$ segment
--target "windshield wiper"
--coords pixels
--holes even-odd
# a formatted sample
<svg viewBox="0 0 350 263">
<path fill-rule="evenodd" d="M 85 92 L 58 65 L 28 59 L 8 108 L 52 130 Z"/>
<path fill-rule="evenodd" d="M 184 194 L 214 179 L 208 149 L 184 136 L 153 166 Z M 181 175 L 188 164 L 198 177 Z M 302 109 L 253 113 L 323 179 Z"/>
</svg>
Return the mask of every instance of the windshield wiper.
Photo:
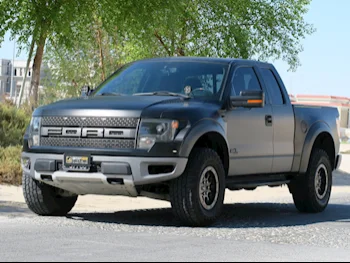
<svg viewBox="0 0 350 263">
<path fill-rule="evenodd" d="M 188 99 L 191 98 L 188 96 L 183 94 L 170 92 L 164 91 L 159 91 L 155 92 L 141 93 L 132 94 L 134 95 L 132 96 L 169 96 L 180 97 Z"/>
<path fill-rule="evenodd" d="M 106 92 L 102 93 L 95 96 L 123 96 L 123 94 L 110 92 Z"/>
</svg>

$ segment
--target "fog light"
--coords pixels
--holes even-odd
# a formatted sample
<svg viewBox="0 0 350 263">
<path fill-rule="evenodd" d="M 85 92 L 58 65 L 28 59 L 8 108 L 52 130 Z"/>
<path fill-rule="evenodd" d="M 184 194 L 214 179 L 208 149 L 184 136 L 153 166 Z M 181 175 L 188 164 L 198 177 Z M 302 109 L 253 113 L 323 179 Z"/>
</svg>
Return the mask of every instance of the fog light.
<svg viewBox="0 0 350 263">
<path fill-rule="evenodd" d="M 146 137 L 142 137 L 139 139 L 139 143 L 138 148 L 145 149 L 149 150 L 150 149 L 153 147 L 156 142 L 156 138 L 155 137 L 145 136 Z"/>
<path fill-rule="evenodd" d="M 24 169 L 26 169 L 30 170 L 31 166 L 31 163 L 30 158 L 24 157 L 22 159 L 22 165 Z"/>
<path fill-rule="evenodd" d="M 40 139 L 39 135 L 34 135 L 33 138 L 33 146 L 39 146 L 40 140 Z"/>
</svg>

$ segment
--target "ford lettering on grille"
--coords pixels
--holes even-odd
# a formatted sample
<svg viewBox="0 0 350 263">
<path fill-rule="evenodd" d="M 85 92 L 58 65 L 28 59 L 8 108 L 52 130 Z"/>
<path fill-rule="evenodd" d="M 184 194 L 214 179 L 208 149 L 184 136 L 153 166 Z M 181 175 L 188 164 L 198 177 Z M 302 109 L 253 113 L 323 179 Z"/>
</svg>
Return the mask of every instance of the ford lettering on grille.
<svg viewBox="0 0 350 263">
<path fill-rule="evenodd" d="M 41 135 L 44 137 L 52 137 L 50 136 L 59 137 L 61 136 L 66 137 L 80 137 L 87 138 L 85 137 L 104 138 L 135 138 L 136 134 L 136 129 L 105 129 L 99 128 L 93 129 L 95 128 L 69 128 L 63 127 L 65 128 L 51 127 L 41 127 Z"/>
<path fill-rule="evenodd" d="M 126 149 L 131 149 L 135 148 L 136 134 L 137 125 L 139 120 L 135 118 L 131 118 L 105 117 L 101 118 L 95 117 L 43 117 L 41 132 L 41 146 L 60 147 L 91 148 Z"/>
</svg>

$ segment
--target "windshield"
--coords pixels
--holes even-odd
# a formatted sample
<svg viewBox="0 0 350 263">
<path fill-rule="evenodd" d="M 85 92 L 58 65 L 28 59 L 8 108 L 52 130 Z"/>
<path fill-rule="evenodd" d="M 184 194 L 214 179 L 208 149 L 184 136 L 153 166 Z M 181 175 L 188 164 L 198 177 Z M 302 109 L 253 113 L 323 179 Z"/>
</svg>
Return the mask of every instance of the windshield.
<svg viewBox="0 0 350 263">
<path fill-rule="evenodd" d="M 174 61 L 176 62 L 162 61 L 139 61 L 127 65 L 123 67 L 116 72 L 98 87 L 91 96 L 106 96 L 110 95 L 121 96 L 125 95 L 146 96 L 156 95 L 161 96 L 169 95 L 174 96 L 187 96 L 197 98 L 219 99 L 224 80 L 228 69 L 228 64 L 224 63 L 210 62 Z"/>
</svg>

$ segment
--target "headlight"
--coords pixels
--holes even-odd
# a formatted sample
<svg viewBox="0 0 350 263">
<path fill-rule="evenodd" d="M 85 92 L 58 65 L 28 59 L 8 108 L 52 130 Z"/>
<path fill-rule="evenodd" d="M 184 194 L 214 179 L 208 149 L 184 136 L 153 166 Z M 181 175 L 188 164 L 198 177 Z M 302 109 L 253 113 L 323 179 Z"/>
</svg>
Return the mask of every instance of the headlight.
<svg viewBox="0 0 350 263">
<path fill-rule="evenodd" d="M 40 144 L 40 136 L 41 118 L 39 117 L 33 117 L 30 124 L 29 133 L 29 139 L 28 144 L 29 148 L 33 147 L 34 146 L 39 146 Z"/>
<path fill-rule="evenodd" d="M 179 122 L 175 120 L 156 120 L 146 119 L 141 121 L 138 138 L 137 147 L 138 149 L 142 149 L 149 150 L 153 147 L 156 142 L 170 142 L 174 140 L 177 131 L 179 127 Z"/>
</svg>

